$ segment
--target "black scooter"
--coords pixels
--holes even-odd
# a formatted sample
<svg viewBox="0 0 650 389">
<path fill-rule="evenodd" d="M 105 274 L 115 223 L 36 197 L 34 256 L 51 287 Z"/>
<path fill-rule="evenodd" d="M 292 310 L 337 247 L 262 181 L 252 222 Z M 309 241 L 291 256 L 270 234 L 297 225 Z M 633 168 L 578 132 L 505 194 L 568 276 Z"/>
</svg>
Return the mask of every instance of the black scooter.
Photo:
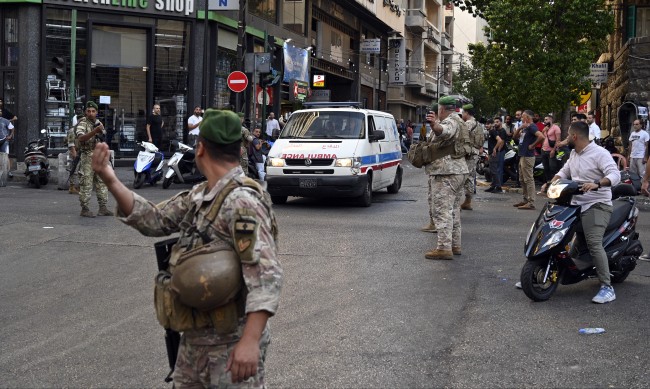
<svg viewBox="0 0 650 389">
<path fill-rule="evenodd" d="M 569 180 L 557 180 L 549 187 L 547 196 L 553 200 L 545 205 L 535 223 L 531 227 L 525 243 L 525 253 L 527 260 L 522 269 L 520 280 L 523 291 L 532 301 L 546 301 L 551 297 L 560 283 L 564 285 L 576 283 L 589 278 L 597 278 L 597 273 L 588 250 L 584 248 L 575 259 L 569 255 L 571 245 L 575 244 L 575 235 L 582 227 L 580 221 L 581 207 L 571 203 L 572 196 L 584 193 L 580 189 L 580 183 Z M 622 283 L 635 267 L 639 257 L 643 252 L 643 248 L 638 239 L 639 235 L 635 230 L 638 214 L 635 197 L 636 192 L 630 184 L 620 184 L 612 188 L 613 212 L 604 235 L 603 245 L 607 254 L 612 283 Z"/>
</svg>

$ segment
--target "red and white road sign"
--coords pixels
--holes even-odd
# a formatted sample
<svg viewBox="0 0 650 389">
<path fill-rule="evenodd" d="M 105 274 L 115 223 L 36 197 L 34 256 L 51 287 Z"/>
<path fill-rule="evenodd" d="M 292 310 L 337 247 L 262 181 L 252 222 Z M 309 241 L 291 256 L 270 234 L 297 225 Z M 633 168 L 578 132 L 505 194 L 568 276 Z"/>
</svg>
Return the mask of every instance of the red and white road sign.
<svg viewBox="0 0 650 389">
<path fill-rule="evenodd" d="M 248 80 L 247 75 L 240 71 L 234 71 L 229 74 L 227 81 L 228 88 L 237 93 L 244 91 L 248 85 Z"/>
</svg>

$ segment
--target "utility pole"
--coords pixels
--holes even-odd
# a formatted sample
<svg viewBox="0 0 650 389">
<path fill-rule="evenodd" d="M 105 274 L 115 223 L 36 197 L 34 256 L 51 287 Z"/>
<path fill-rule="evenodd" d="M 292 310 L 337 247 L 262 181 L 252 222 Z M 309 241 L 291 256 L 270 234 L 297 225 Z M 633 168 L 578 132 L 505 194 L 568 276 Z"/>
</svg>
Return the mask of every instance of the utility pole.
<svg viewBox="0 0 650 389">
<path fill-rule="evenodd" d="M 246 12 L 246 0 L 239 0 L 238 24 L 237 31 L 238 35 L 237 52 L 237 63 L 239 66 L 238 70 L 244 72 L 244 60 L 246 36 L 246 23 L 245 18 Z M 240 95 L 244 95 L 244 102 L 249 100 L 246 100 L 246 91 L 243 93 L 237 94 L 236 99 L 236 111 L 241 112 L 243 107 L 242 106 L 242 99 Z M 248 113 L 247 108 L 244 112 Z"/>
</svg>

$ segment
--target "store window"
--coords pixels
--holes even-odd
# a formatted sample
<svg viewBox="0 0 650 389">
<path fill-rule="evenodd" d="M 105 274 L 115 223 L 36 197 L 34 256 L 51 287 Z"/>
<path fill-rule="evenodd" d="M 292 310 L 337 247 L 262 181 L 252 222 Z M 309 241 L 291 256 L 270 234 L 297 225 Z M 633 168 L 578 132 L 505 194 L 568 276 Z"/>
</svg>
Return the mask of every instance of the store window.
<svg viewBox="0 0 650 389">
<path fill-rule="evenodd" d="M 248 9 L 250 13 L 266 20 L 276 23 L 277 21 L 277 0 L 249 0 L 249 4 Z"/>
<path fill-rule="evenodd" d="M 0 9 L 0 17 L 2 28 L 0 31 L 0 47 L 2 54 L 2 58 L 0 58 L 0 82 L 3 88 L 2 95 L 5 109 L 15 114 L 16 112 L 16 101 L 17 79 L 16 74 L 18 63 L 18 24 L 17 11 L 8 7 L 4 9 Z"/>
<path fill-rule="evenodd" d="M 237 52 L 219 47 L 219 54 L 216 61 L 215 76 L 215 85 L 213 106 L 216 107 L 225 109 L 235 105 L 235 93 L 230 90 L 227 85 L 227 76 L 233 71 L 238 70 L 236 59 L 236 53 Z"/>
<path fill-rule="evenodd" d="M 154 94 L 154 102 L 161 105 L 161 114 L 165 123 L 163 141 L 163 148 L 171 149 L 170 143 L 164 141 L 167 136 L 169 140 L 183 140 L 183 132 L 186 126 L 188 82 L 189 78 L 188 72 L 190 33 L 190 23 L 176 20 L 162 20 L 158 19 L 155 33 Z M 148 114 L 152 107 L 148 107 L 147 114 Z"/>
<path fill-rule="evenodd" d="M 306 10 L 305 8 L 306 0 L 284 0 L 282 10 L 283 15 L 282 20 L 283 27 L 299 34 L 303 35 L 305 31 L 305 20 Z"/>
</svg>

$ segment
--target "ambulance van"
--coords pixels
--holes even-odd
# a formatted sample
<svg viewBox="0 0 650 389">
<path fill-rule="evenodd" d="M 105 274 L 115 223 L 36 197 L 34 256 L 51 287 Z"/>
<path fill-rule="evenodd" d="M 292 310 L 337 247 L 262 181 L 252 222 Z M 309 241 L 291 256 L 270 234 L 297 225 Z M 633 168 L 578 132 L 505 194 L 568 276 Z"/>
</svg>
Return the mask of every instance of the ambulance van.
<svg viewBox="0 0 650 389">
<path fill-rule="evenodd" d="M 402 155 L 397 127 L 393 116 L 385 112 L 361 109 L 359 103 L 305 103 L 306 109 L 294 112 L 267 155 L 267 188 L 274 204 L 284 204 L 289 196 L 312 197 L 342 197 L 355 198 L 358 204 L 366 207 L 372 205 L 372 192 L 387 188 L 389 193 L 397 193 L 401 186 L 403 171 L 401 165 Z"/>
</svg>

